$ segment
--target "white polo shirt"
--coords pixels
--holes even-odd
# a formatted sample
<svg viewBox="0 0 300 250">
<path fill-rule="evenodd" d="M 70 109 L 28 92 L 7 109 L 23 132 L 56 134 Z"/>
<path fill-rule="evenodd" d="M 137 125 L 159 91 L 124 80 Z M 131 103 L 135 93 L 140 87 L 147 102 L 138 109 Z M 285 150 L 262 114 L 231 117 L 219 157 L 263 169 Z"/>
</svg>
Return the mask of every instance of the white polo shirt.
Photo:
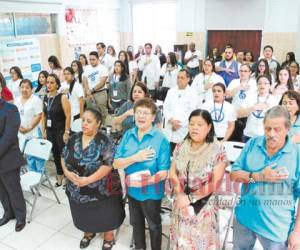
<svg viewBox="0 0 300 250">
<path fill-rule="evenodd" d="M 247 97 L 241 106 L 241 108 L 248 108 L 255 105 L 257 103 L 266 103 L 268 106 L 268 108 L 264 110 L 258 110 L 254 112 L 253 112 L 248 116 L 246 126 L 244 130 L 244 135 L 249 137 L 260 136 L 264 135 L 264 131 L 263 120 L 265 116 L 266 111 L 275 106 L 278 105 L 278 99 L 272 95 L 271 94 L 265 97 L 258 97 L 258 95 L 254 95 Z"/>
<path fill-rule="evenodd" d="M 188 59 L 195 55 L 197 56 L 197 57 L 191 60 L 187 63 L 187 67 L 192 68 L 200 67 L 199 66 L 199 60 L 202 60 L 202 53 L 198 50 L 193 51 L 195 52 L 191 52 L 189 49 L 185 54 L 184 59 Z"/>
<path fill-rule="evenodd" d="M 100 64 L 106 67 L 109 72 L 112 68 L 114 63 L 114 60 L 112 56 L 106 53 L 102 56 L 99 56 L 99 58 Z"/>
<path fill-rule="evenodd" d="M 90 90 L 95 87 L 99 82 L 100 84 L 100 79 L 103 77 L 108 77 L 108 71 L 106 67 L 100 64 L 98 66 L 94 67 L 91 65 L 87 65 L 83 74 L 83 76 L 87 78 L 88 80 L 88 85 Z M 103 89 L 106 87 L 104 86 L 102 89 Z"/>
<path fill-rule="evenodd" d="M 198 105 L 197 96 L 193 90 L 189 85 L 184 89 L 179 89 L 177 85 L 170 89 L 167 94 L 164 104 L 163 109 L 165 118 L 167 135 L 171 142 L 178 143 L 184 139 L 188 132 L 188 120 L 190 113 L 199 107 Z M 180 121 L 182 126 L 177 131 L 173 131 L 171 125 L 168 121 L 172 118 Z"/>
<path fill-rule="evenodd" d="M 209 111 L 213 120 L 214 127 L 216 136 L 219 138 L 224 138 L 228 128 L 228 122 L 234 122 L 236 119 L 236 112 L 233 106 L 233 105 L 226 101 L 224 101 L 222 105 L 222 103 L 214 103 L 214 101 L 208 101 L 203 104 L 202 109 Z"/>
<path fill-rule="evenodd" d="M 21 122 L 20 126 L 26 128 L 30 127 L 33 121 L 34 117 L 42 113 L 42 102 L 39 97 L 36 96 L 32 94 L 30 98 L 23 104 L 22 105 L 21 99 L 22 97 L 20 96 L 15 99 L 14 103 L 17 107 L 20 114 Z M 26 139 L 38 138 L 39 134 L 38 133 L 38 125 L 29 132 L 25 134 Z"/>
</svg>

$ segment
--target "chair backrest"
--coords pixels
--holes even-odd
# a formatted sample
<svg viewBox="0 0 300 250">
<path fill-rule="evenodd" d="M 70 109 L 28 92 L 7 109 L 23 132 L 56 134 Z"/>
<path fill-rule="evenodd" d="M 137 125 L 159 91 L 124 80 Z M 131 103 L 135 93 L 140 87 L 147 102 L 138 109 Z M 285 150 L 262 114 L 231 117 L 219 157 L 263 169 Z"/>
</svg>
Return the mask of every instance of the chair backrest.
<svg viewBox="0 0 300 250">
<path fill-rule="evenodd" d="M 227 159 L 231 162 L 235 162 L 237 158 L 238 158 L 242 150 L 245 145 L 245 143 L 238 142 L 232 141 L 226 141 L 222 143 L 224 145 L 227 157 Z"/>
<path fill-rule="evenodd" d="M 50 141 L 42 139 L 32 139 L 27 142 L 25 147 L 24 154 L 29 156 L 33 156 L 47 161 L 49 158 L 51 151 L 52 147 L 52 143 Z"/>
<path fill-rule="evenodd" d="M 75 133 L 83 131 L 82 130 L 82 121 L 81 119 L 78 119 L 74 120 L 71 124 L 71 131 L 75 132 Z"/>
<path fill-rule="evenodd" d="M 25 146 L 26 142 L 26 138 L 25 135 L 24 135 L 20 133 L 18 133 L 18 138 L 20 151 L 23 153 Z"/>
</svg>

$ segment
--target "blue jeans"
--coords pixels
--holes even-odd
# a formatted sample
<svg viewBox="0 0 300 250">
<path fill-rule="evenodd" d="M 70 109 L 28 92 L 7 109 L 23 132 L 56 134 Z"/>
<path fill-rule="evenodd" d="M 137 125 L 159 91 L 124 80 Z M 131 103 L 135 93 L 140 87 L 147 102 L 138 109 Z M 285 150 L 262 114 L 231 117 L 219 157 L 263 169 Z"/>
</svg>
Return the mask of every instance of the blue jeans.
<svg viewBox="0 0 300 250">
<path fill-rule="evenodd" d="M 261 244 L 262 245 L 264 250 L 286 250 L 288 249 L 287 244 L 287 242 L 275 242 L 261 236 L 242 225 L 235 219 L 234 225 L 233 240 L 233 246 L 234 244 L 233 250 L 252 250 L 254 247 L 256 240 L 257 238 Z"/>
</svg>

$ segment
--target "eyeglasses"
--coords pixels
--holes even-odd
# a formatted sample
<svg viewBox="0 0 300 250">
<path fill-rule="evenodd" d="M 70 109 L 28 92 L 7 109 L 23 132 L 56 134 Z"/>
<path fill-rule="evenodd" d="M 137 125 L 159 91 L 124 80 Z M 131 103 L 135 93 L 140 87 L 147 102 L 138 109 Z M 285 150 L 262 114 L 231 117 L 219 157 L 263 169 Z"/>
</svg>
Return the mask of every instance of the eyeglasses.
<svg viewBox="0 0 300 250">
<path fill-rule="evenodd" d="M 240 70 L 241 73 L 247 73 L 251 71 L 248 70 Z"/>
<path fill-rule="evenodd" d="M 151 112 L 143 111 L 138 110 L 138 111 L 135 112 L 135 115 L 140 116 L 148 116 L 152 114 Z"/>
</svg>

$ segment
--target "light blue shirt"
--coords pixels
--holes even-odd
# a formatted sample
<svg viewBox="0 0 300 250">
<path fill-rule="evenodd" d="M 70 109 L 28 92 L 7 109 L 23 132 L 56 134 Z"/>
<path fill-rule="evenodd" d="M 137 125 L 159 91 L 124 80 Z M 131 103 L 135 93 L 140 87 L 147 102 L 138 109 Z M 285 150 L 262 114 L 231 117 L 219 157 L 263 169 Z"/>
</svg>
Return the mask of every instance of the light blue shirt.
<svg viewBox="0 0 300 250">
<path fill-rule="evenodd" d="M 259 136 L 251 139 L 245 146 L 236 162 L 232 166 L 232 171 L 243 170 L 249 172 L 259 172 L 267 166 L 276 163 L 275 167 L 286 167 L 289 173 L 289 179 L 280 183 L 273 183 L 261 182 L 249 184 L 242 184 L 241 199 L 235 210 L 235 214 L 238 222 L 258 234 L 266 238 L 276 242 L 285 242 L 294 226 L 296 209 L 295 205 L 297 199 L 300 195 L 300 148 L 291 142 L 288 136 L 285 145 L 273 156 L 269 157 L 266 150 L 266 141 L 264 136 Z"/>
<path fill-rule="evenodd" d="M 126 158 L 131 156 L 135 154 L 139 151 L 150 147 L 155 150 L 155 155 L 153 159 L 148 161 L 140 162 L 135 163 L 125 168 L 125 172 L 126 176 L 139 171 L 145 170 L 149 170 L 152 176 L 158 172 L 162 170 L 169 170 L 170 166 L 170 145 L 167 139 L 162 132 L 155 128 L 152 128 L 148 133 L 144 135 L 141 141 L 139 141 L 137 132 L 138 132 L 137 126 L 126 132 L 123 137 L 115 155 L 115 159 L 122 158 Z M 159 200 L 163 198 L 164 194 L 164 189 L 165 181 L 160 181 L 158 183 L 139 188 L 135 187 L 128 187 L 127 191 L 128 195 L 137 200 L 142 201 L 151 199 L 154 200 Z"/>
<path fill-rule="evenodd" d="M 299 136 L 300 132 L 300 115 L 298 115 L 294 124 L 292 124 L 292 125 L 289 132 L 289 136 L 291 136 L 291 137 L 298 134 Z"/>
</svg>

